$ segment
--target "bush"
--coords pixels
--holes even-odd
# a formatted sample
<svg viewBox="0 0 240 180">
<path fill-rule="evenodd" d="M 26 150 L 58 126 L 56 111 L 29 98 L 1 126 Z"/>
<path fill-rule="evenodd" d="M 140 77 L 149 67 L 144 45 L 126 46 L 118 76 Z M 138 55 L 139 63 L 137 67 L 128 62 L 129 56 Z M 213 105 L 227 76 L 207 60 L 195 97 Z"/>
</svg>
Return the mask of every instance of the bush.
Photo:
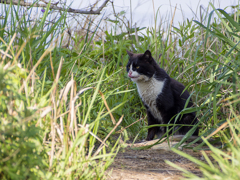
<svg viewBox="0 0 240 180">
<path fill-rule="evenodd" d="M 42 130 L 34 125 L 31 121 L 35 120 L 36 113 L 27 107 L 27 101 L 26 97 L 19 93 L 19 90 L 23 81 L 22 77 L 25 77 L 25 71 L 17 66 L 8 64 L 4 67 L 2 63 L 0 66 L 0 122 L 0 147 L 1 151 L 0 156 L 0 179 L 37 179 L 41 177 L 43 178 L 47 176 L 46 171 L 48 167 L 46 161 L 47 155 L 43 148 L 41 133 L 42 135 Z"/>
</svg>

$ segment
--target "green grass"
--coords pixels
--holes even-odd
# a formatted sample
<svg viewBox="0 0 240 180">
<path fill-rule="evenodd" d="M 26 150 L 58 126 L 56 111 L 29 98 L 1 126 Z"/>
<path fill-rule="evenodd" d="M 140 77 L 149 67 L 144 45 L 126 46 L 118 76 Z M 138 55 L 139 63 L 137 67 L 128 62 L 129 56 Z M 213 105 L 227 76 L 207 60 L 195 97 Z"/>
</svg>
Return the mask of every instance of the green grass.
<svg viewBox="0 0 240 180">
<path fill-rule="evenodd" d="M 206 60 L 212 62 L 207 69 L 210 72 L 206 81 L 207 85 L 200 87 L 212 92 L 207 94 L 207 95 L 200 107 L 204 118 L 208 118 L 205 124 L 213 127 L 203 129 L 204 135 L 208 135 L 207 138 L 214 136 L 220 138 L 223 143 L 223 149 L 220 149 L 211 145 L 204 137 L 203 139 L 211 151 L 210 158 L 203 150 L 202 152 L 205 162 L 199 160 L 176 149 L 173 149 L 174 152 L 185 157 L 198 165 L 202 171 L 203 177 L 199 177 L 168 161 L 166 162 L 170 165 L 184 172 L 184 175 L 189 179 L 240 179 L 239 168 L 239 150 L 240 140 L 238 135 L 239 133 L 239 97 L 240 93 L 239 78 L 240 67 L 239 54 L 239 37 L 238 35 L 240 28 L 238 23 L 239 19 L 239 12 L 237 11 L 232 15 L 227 14 L 226 12 L 220 9 L 215 9 L 213 5 L 210 2 L 210 6 L 214 9 L 209 15 L 206 25 L 197 21 L 194 22 L 201 28 L 205 29 L 204 40 L 206 42 L 211 38 L 216 40 L 219 42 L 217 48 L 213 48 L 213 50 L 207 47 L 207 43 L 204 44 L 204 49 L 209 49 L 215 54 L 213 58 L 209 57 L 207 52 L 205 55 Z M 210 21 L 212 16 L 215 12 L 218 15 L 218 19 L 214 19 L 213 23 Z M 200 148 L 203 143 L 195 148 L 196 149 Z"/>
<path fill-rule="evenodd" d="M 3 17 L 0 24 L 0 45 L 1 49 L 0 72 L 0 135 L 1 158 L 0 169 L 0 179 L 32 178 L 53 179 L 103 179 L 105 171 L 113 161 L 115 156 L 124 140 L 137 138 L 141 140 L 146 137 L 146 113 L 134 85 L 127 76 L 125 68 L 128 58 L 126 50 L 141 53 L 148 49 L 152 52 L 157 61 L 168 73 L 172 77 L 186 85 L 191 94 L 195 107 L 184 109 L 181 113 L 196 111 L 201 129 L 200 135 L 218 138 L 218 141 L 222 141 L 228 149 L 220 150 L 215 148 L 206 142 L 214 153 L 213 158 L 219 164 L 206 164 L 197 161 L 205 176 L 210 179 L 216 176 L 223 178 L 231 174 L 231 170 L 238 168 L 239 128 L 239 79 L 240 65 L 238 44 L 239 40 L 239 13 L 237 9 L 232 16 L 220 10 L 213 11 L 208 15 L 203 15 L 204 22 L 186 20 L 177 27 L 173 27 L 170 19 L 166 19 L 169 23 L 166 27 L 159 23 L 157 15 L 154 28 L 141 28 L 133 29 L 124 22 L 123 13 L 116 16 L 113 29 L 105 32 L 104 40 L 95 39 L 100 23 L 93 29 L 93 34 L 89 31 L 86 35 L 72 34 L 70 48 L 64 47 L 63 33 L 68 28 L 64 25 L 67 17 L 66 12 L 56 18 L 54 23 L 48 23 L 51 14 L 48 10 L 33 22 L 29 22 L 30 16 L 19 16 L 19 7 L 1 5 Z M 211 17 L 215 12 L 219 16 L 210 21 Z M 193 150 L 202 149 L 202 143 Z M 185 172 L 187 176 L 196 178 L 192 174 Z M 121 29 L 121 33 L 116 34 L 116 29 Z M 91 28 L 91 22 L 85 21 Z M 192 157 L 186 156 L 191 160 L 196 161 Z M 184 156 L 182 152 L 173 150 Z M 192 134 L 186 134 L 186 139 Z M 237 170 L 233 177 L 238 175 Z M 225 172 L 222 167 L 227 167 Z M 130 127 L 123 129 L 133 123 Z M 212 4 L 208 6 L 214 8 Z"/>
</svg>

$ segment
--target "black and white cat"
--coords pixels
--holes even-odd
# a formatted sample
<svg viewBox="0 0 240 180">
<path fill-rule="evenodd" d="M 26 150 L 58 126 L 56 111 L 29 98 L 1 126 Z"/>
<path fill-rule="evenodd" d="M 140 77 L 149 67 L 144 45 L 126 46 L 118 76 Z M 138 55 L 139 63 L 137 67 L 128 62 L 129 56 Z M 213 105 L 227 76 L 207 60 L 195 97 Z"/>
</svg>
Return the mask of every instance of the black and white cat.
<svg viewBox="0 0 240 180">
<path fill-rule="evenodd" d="M 129 61 L 127 65 L 127 69 L 128 75 L 132 81 L 136 83 L 138 91 L 143 103 L 147 110 L 148 121 L 148 125 L 161 124 L 179 124 L 193 125 L 197 123 L 197 120 L 194 112 L 185 114 L 177 119 L 177 122 L 173 117 L 179 113 L 184 107 L 186 102 L 190 95 L 185 89 L 184 85 L 177 81 L 169 77 L 169 75 L 162 69 L 159 66 L 153 58 L 150 51 L 148 50 L 143 54 L 135 54 L 127 50 L 129 57 Z M 146 140 L 152 140 L 155 135 L 163 135 L 166 131 L 166 127 L 153 127 L 148 129 L 148 134 Z M 174 134 L 180 134 L 184 135 L 193 127 L 189 126 L 183 126 Z M 190 100 L 187 107 L 191 107 L 193 104 Z M 198 135 L 198 127 L 193 134 L 194 135 Z M 175 126 L 178 128 L 180 126 Z M 177 130 L 175 128 L 173 131 Z"/>
</svg>

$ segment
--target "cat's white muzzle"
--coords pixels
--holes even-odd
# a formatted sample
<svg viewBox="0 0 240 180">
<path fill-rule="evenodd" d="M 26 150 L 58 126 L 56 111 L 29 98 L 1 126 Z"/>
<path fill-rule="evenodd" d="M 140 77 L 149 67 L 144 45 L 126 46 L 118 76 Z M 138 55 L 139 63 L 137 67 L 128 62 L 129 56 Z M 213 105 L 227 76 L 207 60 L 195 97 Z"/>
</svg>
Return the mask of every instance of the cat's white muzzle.
<svg viewBox="0 0 240 180">
<path fill-rule="evenodd" d="M 131 80 L 135 82 L 136 80 L 137 82 L 137 78 L 138 79 L 140 75 L 135 71 L 129 71 L 128 76 L 130 79 L 131 77 Z"/>
<path fill-rule="evenodd" d="M 132 77 L 128 76 L 130 77 L 132 81 L 138 83 L 136 82 L 147 81 L 150 79 L 146 76 L 144 75 L 139 75 L 137 76 L 130 76 Z"/>
</svg>

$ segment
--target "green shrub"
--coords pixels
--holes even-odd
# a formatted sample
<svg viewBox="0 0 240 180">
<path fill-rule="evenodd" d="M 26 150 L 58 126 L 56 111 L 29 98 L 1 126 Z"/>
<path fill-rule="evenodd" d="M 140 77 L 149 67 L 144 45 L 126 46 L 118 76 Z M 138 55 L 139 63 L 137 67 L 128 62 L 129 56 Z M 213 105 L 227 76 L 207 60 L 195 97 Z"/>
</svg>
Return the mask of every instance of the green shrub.
<svg viewBox="0 0 240 180">
<path fill-rule="evenodd" d="M 205 81 L 207 82 L 201 89 L 201 90 L 205 89 L 208 94 L 201 106 L 201 111 L 204 112 L 202 118 L 208 118 L 205 121 L 208 128 L 204 128 L 205 135 L 208 135 L 207 138 L 203 138 L 204 142 L 196 147 L 194 149 L 201 149 L 202 145 L 206 144 L 211 151 L 209 156 L 202 150 L 202 154 L 206 161 L 199 160 L 187 154 L 176 149 L 173 149 L 174 152 L 185 157 L 198 165 L 202 173 L 202 177 L 197 176 L 168 161 L 168 164 L 184 172 L 184 175 L 189 179 L 206 179 L 210 180 L 215 179 L 223 180 L 227 179 L 231 180 L 240 179 L 240 175 L 239 171 L 240 167 L 240 140 L 239 136 L 240 128 L 239 110 L 240 106 L 239 102 L 240 93 L 239 89 L 240 89 L 239 81 L 240 63 L 239 54 L 240 56 L 239 37 L 240 27 L 238 22 L 239 16 L 239 10 L 237 10 L 233 16 L 231 16 L 221 9 L 215 9 L 211 2 L 210 4 L 214 10 L 209 15 L 206 27 L 202 22 L 195 21 L 199 26 L 199 27 L 204 29 L 205 42 L 207 40 L 214 39 L 219 42 L 211 45 L 219 47 L 211 50 L 215 54 L 210 57 L 208 51 L 204 52 L 206 56 L 206 60 L 210 61 L 208 70 L 210 71 Z M 206 140 L 211 137 L 216 137 L 221 141 L 223 145 L 219 147 L 211 144 Z M 211 20 L 214 13 L 218 15 L 218 19 L 214 19 L 214 23 L 210 23 Z M 208 49 L 206 43 L 204 49 Z"/>
<path fill-rule="evenodd" d="M 31 121 L 35 120 L 35 112 L 27 106 L 27 98 L 22 94 L 18 92 L 21 87 L 21 83 L 24 79 L 21 77 L 25 77 L 25 71 L 16 65 L 10 65 L 10 63 L 4 66 L 4 64 L 0 64 L 0 124 L 0 147 L 1 151 L 0 156 L 0 179 L 33 179 L 46 178 L 48 165 L 46 160 L 47 156 L 42 143 L 43 140 L 41 136 L 43 131 L 33 123 Z"/>
</svg>

